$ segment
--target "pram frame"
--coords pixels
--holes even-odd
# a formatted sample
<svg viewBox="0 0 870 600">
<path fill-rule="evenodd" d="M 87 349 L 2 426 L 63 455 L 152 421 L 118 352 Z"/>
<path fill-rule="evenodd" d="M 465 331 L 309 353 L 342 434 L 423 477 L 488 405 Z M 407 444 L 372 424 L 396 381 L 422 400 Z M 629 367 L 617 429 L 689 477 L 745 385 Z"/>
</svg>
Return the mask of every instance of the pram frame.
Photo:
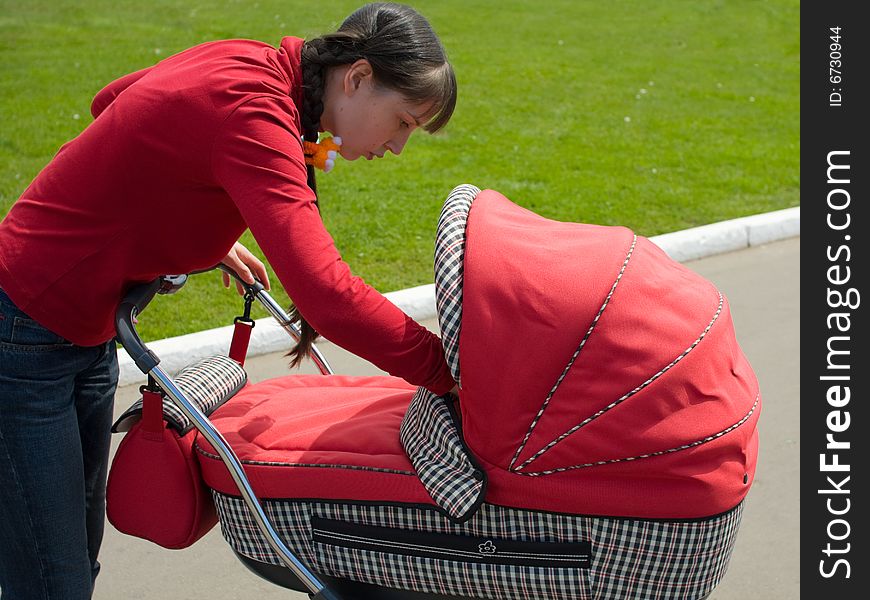
<svg viewBox="0 0 870 600">
<path fill-rule="evenodd" d="M 135 319 L 157 294 L 173 294 L 186 283 L 187 275 L 160 276 L 153 281 L 133 287 L 125 296 L 117 310 L 115 319 L 117 339 L 132 358 L 139 369 L 164 392 L 217 452 L 236 485 L 258 528 L 270 546 L 282 561 L 308 590 L 311 598 L 317 600 L 341 600 L 340 596 L 304 565 L 281 539 L 262 507 L 244 471 L 241 461 L 222 435 L 212 424 L 195 403 L 191 402 L 166 371 L 159 366 L 160 359 L 143 343 L 135 327 Z M 243 281 L 233 269 L 220 264 L 217 268 L 228 274 L 243 286 L 247 294 L 258 300 L 292 337 L 297 343 L 300 338 L 300 333 L 284 311 L 265 290 L 264 286 L 258 282 L 252 285 Z M 331 367 L 317 348 L 313 346 L 311 356 L 322 375 L 333 374 Z"/>
</svg>

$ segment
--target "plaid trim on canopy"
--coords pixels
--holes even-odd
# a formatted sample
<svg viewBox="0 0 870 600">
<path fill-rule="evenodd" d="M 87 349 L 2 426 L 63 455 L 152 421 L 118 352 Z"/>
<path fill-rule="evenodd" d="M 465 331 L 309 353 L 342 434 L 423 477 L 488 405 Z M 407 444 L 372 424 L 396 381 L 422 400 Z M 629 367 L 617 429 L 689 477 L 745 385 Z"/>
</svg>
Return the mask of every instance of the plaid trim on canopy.
<svg viewBox="0 0 870 600">
<path fill-rule="evenodd" d="M 209 415 L 239 391 L 247 382 L 247 375 L 244 369 L 235 361 L 224 355 L 214 355 L 200 360 L 182 369 L 173 380 L 189 400 L 199 407 L 205 415 Z M 192 429 L 193 425 L 170 398 L 163 397 L 163 415 L 168 425 L 183 435 Z M 112 427 L 112 433 L 127 432 L 141 417 L 143 400 L 141 398 L 122 414 Z"/>
<path fill-rule="evenodd" d="M 461 386 L 459 360 L 459 337 L 462 314 L 463 265 L 465 249 L 465 230 L 471 203 L 481 190 L 472 185 L 464 184 L 454 188 L 445 201 L 439 219 L 436 237 L 434 266 L 435 270 L 436 304 L 443 345 L 445 350 L 445 357 L 455 381 Z"/>
<path fill-rule="evenodd" d="M 743 510 L 743 502 L 724 514 L 701 520 L 668 521 L 578 516 L 522 510 L 485 504 L 466 522 L 459 524 L 431 508 L 415 506 L 361 505 L 337 502 L 264 500 L 263 508 L 280 535 L 297 556 L 319 573 L 386 587 L 438 594 L 504 600 L 544 598 L 551 600 L 616 600 L 658 598 L 670 600 L 699 600 L 708 596 L 726 573 Z M 536 565 L 497 564 L 451 556 L 443 560 L 409 554 L 366 550 L 353 543 L 316 541 L 312 519 L 327 519 L 397 532 L 420 532 L 479 538 L 482 554 L 493 548 L 487 541 L 506 538 L 528 542 L 589 543 L 592 564 L 587 568 L 549 568 Z M 225 539 L 238 553 L 268 564 L 282 564 L 257 529 L 242 499 L 213 492 Z"/>
<path fill-rule="evenodd" d="M 459 430 L 447 404 L 452 401 L 451 396 L 438 396 L 421 387 L 414 396 L 403 419 L 400 431 L 400 439 L 424 487 L 438 506 L 445 510 L 450 517 L 459 521 L 468 519 L 483 501 L 486 484 L 484 471 L 476 466 L 466 449 Z"/>
</svg>

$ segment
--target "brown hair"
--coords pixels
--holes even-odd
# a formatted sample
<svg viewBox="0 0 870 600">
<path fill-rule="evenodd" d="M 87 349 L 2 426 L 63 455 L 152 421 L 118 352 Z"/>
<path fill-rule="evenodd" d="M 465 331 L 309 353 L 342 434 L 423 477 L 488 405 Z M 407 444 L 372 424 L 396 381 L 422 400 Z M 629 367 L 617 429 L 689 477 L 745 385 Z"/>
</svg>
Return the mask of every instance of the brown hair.
<svg viewBox="0 0 870 600">
<path fill-rule="evenodd" d="M 335 32 L 305 41 L 301 53 L 303 88 L 303 105 L 301 110 L 302 134 L 306 140 L 317 141 L 323 107 L 324 84 L 329 69 L 364 59 L 371 63 L 374 83 L 398 92 L 407 100 L 414 103 L 433 101 L 433 106 L 426 118 L 423 129 L 433 134 L 444 127 L 452 116 L 456 104 L 457 86 L 454 72 L 440 41 L 425 18 L 409 6 L 391 3 L 372 3 L 362 7 L 349 16 Z M 291 366 L 295 366 L 310 353 L 311 346 L 318 335 L 294 305 L 290 312 L 290 320 L 300 324 L 302 334 L 297 346 L 287 355 L 292 357 Z M 308 165 L 308 184 L 316 194 L 314 167 Z"/>
</svg>

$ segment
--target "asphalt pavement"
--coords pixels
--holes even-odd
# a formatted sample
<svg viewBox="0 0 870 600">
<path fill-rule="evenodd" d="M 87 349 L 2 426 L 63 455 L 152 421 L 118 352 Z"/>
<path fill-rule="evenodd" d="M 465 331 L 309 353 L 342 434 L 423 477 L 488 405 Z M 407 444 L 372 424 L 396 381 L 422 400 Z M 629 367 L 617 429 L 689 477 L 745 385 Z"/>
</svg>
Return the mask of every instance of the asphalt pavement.
<svg viewBox="0 0 870 600">
<path fill-rule="evenodd" d="M 747 498 L 745 510 L 729 570 L 709 600 L 774 600 L 799 598 L 799 470 L 800 274 L 800 238 L 792 238 L 687 262 L 687 266 L 714 282 L 729 300 L 739 342 L 754 368 L 761 385 L 763 407 L 759 423 L 760 451 L 755 482 Z M 196 598 L 215 600 L 304 600 L 306 594 L 291 592 L 264 581 L 249 572 L 235 557 L 216 528 L 187 550 L 167 550 L 140 539 L 120 534 L 108 522 L 100 559 L 103 569 L 97 580 L 94 600 L 184 600 Z M 382 373 L 376 367 L 328 343 L 319 345 L 337 373 L 362 375 Z M 252 382 L 290 373 L 282 351 L 250 359 L 245 366 Z M 120 388 L 115 402 L 117 416 L 138 398 L 137 384 Z M 311 364 L 302 367 L 302 372 L 316 372 Z M 112 448 L 113 455 L 121 436 L 116 434 Z M 423 323 L 437 331 L 434 320 Z"/>
</svg>

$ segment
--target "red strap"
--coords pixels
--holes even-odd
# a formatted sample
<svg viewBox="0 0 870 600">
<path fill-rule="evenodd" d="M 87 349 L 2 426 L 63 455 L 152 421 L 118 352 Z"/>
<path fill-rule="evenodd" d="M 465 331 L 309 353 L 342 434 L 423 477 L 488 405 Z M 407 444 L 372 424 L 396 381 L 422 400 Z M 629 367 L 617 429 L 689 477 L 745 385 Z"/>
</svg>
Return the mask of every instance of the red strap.
<svg viewBox="0 0 870 600">
<path fill-rule="evenodd" d="M 235 324 L 233 336 L 229 352 L 229 357 L 243 366 L 244 364 L 254 323 L 253 321 L 236 320 Z"/>
<path fill-rule="evenodd" d="M 163 432 L 163 426 L 162 397 L 160 393 L 147 390 L 142 390 L 143 396 L 142 427 L 145 432 L 158 434 Z"/>
</svg>

